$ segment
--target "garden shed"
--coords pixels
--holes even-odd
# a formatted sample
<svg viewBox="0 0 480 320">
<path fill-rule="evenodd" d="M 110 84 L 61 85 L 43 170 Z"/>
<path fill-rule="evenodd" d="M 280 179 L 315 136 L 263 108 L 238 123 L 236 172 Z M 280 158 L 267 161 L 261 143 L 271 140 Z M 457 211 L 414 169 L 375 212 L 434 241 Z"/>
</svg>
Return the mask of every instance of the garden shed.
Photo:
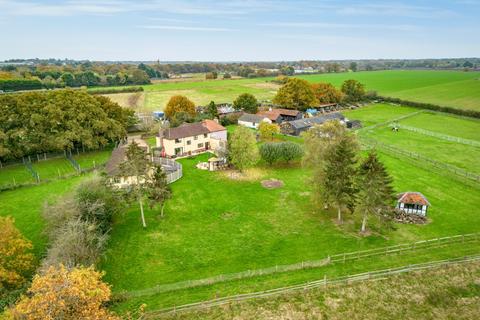
<svg viewBox="0 0 480 320">
<path fill-rule="evenodd" d="M 415 214 L 423 216 L 426 216 L 428 207 L 431 205 L 424 195 L 419 192 L 405 192 L 398 195 L 398 199 L 396 208 L 408 214 Z"/>
</svg>

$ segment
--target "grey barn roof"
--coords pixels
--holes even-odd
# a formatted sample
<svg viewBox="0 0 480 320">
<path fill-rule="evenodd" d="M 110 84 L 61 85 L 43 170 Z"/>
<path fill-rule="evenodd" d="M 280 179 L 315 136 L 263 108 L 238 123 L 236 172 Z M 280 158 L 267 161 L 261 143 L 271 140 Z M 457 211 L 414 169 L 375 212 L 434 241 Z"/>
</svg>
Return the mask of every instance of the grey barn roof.
<svg viewBox="0 0 480 320">
<path fill-rule="evenodd" d="M 244 113 L 238 120 L 238 121 L 251 122 L 260 123 L 266 117 L 263 117 L 253 114 Z"/>
<path fill-rule="evenodd" d="M 316 124 L 322 124 L 327 121 L 332 120 L 343 120 L 346 118 L 340 113 L 330 113 L 332 114 L 327 114 L 322 116 L 310 118 L 306 118 L 292 121 L 288 122 L 295 128 L 298 129 L 302 129 L 310 127 Z"/>
</svg>

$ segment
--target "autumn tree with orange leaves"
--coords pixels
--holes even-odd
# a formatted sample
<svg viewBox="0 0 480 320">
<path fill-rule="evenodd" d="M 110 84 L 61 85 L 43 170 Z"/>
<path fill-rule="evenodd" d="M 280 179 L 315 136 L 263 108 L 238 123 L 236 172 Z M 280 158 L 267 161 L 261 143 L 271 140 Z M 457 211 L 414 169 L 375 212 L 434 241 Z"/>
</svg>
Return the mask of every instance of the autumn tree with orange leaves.
<svg viewBox="0 0 480 320">
<path fill-rule="evenodd" d="M 33 270 L 34 264 L 34 256 L 31 252 L 32 246 L 31 242 L 26 239 L 14 225 L 14 219 L 10 217 L 0 217 L 0 289 L 16 289 L 26 282 L 29 273 Z"/>
<path fill-rule="evenodd" d="M 7 311 L 7 318 L 12 319 L 33 320 L 54 319 L 71 320 L 75 319 L 94 320 L 119 320 L 120 318 L 111 312 L 105 307 L 105 303 L 109 301 L 111 295 L 111 291 L 109 286 L 101 280 L 103 273 L 94 270 L 93 267 L 79 267 L 69 270 L 62 265 L 55 267 L 51 267 L 42 275 L 36 275 L 33 279 L 31 286 L 28 290 L 28 294 L 22 297 L 18 303 L 11 309 Z"/>
</svg>

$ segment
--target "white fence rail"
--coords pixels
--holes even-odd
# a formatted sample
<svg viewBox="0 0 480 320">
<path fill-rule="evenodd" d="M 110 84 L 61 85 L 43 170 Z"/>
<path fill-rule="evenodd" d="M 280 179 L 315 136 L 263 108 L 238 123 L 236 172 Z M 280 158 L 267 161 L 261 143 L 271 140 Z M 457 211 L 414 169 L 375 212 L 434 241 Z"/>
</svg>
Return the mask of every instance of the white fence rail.
<svg viewBox="0 0 480 320">
<path fill-rule="evenodd" d="M 444 140 L 477 147 L 480 147 L 480 141 L 471 140 L 439 133 L 419 128 L 409 126 L 401 124 L 395 124 L 396 127 L 417 133 L 425 135 L 430 136 Z"/>
<path fill-rule="evenodd" d="M 152 159 L 153 163 L 160 165 L 167 171 L 166 175 L 167 183 L 170 184 L 180 179 L 183 175 L 183 168 L 181 164 L 171 159 L 164 158 L 160 157 L 155 157 L 155 155 Z"/>
<path fill-rule="evenodd" d="M 361 142 L 368 147 L 379 149 L 388 153 L 398 155 L 404 156 L 426 164 L 433 167 L 447 171 L 459 177 L 461 177 L 480 184 L 480 175 L 457 167 L 446 163 L 437 161 L 424 156 L 419 154 L 386 144 L 371 138 L 367 137 L 361 137 Z"/>
<path fill-rule="evenodd" d="M 207 278 L 184 281 L 166 284 L 162 284 L 149 288 L 132 291 L 124 292 L 125 297 L 137 297 L 146 296 L 178 290 L 191 288 L 225 282 L 285 272 L 316 268 L 328 265 L 334 263 L 343 262 L 376 256 L 384 256 L 392 254 L 400 254 L 407 251 L 413 251 L 447 245 L 457 243 L 464 243 L 474 241 L 480 241 L 480 233 L 459 235 L 423 240 L 415 242 L 366 250 L 330 255 L 320 260 L 304 261 L 293 264 L 285 265 L 278 265 L 270 267 L 227 274 L 222 274 Z"/>
</svg>

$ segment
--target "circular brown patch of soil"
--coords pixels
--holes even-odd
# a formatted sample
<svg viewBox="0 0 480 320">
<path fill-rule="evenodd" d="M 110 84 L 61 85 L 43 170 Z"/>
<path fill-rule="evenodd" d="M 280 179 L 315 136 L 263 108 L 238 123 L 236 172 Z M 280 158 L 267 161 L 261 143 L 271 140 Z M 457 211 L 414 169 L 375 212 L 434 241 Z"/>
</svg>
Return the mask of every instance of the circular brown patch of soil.
<svg viewBox="0 0 480 320">
<path fill-rule="evenodd" d="M 270 189 L 274 189 L 283 187 L 284 185 L 283 181 L 275 179 L 270 179 L 266 180 L 262 180 L 261 183 L 264 188 Z"/>
</svg>

